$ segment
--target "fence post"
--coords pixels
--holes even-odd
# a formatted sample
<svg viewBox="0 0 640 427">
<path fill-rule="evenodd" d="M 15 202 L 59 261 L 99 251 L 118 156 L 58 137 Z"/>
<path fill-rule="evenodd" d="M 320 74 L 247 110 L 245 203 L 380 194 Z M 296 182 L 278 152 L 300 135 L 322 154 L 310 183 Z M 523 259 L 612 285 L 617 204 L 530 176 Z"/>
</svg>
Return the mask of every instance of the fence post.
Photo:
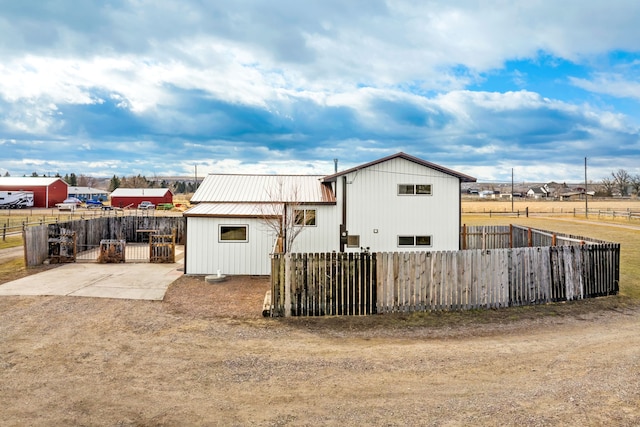
<svg viewBox="0 0 640 427">
<path fill-rule="evenodd" d="M 284 303 L 284 317 L 291 317 L 291 255 L 292 254 L 288 253 L 283 254 L 284 266 Z"/>
<path fill-rule="evenodd" d="M 6 241 L 6 229 L 7 227 L 6 222 L 3 226 L 3 233 L 2 240 L 5 241 Z"/>
<path fill-rule="evenodd" d="M 483 225 L 482 232 L 481 240 L 482 242 L 482 250 L 484 251 L 486 248 L 486 233 L 485 228 Z"/>
<path fill-rule="evenodd" d="M 462 235 L 462 248 L 464 251 L 467 247 L 467 231 L 466 224 L 463 224 Z"/>
<path fill-rule="evenodd" d="M 509 224 L 509 248 L 513 248 L 513 224 Z"/>
<path fill-rule="evenodd" d="M 528 206 L 526 207 L 525 208 L 525 215 L 528 219 L 529 215 L 529 210 Z"/>
</svg>

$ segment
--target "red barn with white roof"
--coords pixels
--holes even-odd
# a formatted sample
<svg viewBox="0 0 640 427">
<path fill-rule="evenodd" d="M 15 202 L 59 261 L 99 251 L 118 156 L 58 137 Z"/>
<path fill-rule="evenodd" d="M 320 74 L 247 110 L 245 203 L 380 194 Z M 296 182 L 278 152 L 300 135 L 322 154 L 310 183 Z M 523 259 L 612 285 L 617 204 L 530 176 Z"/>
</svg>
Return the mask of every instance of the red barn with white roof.
<svg viewBox="0 0 640 427">
<path fill-rule="evenodd" d="M 34 207 L 47 208 L 55 207 L 57 203 L 61 203 L 67 198 L 68 192 L 68 184 L 62 179 L 58 177 L 0 177 L 0 190 L 5 191 L 31 191 L 34 195 Z"/>
<path fill-rule="evenodd" d="M 170 189 L 162 188 L 118 188 L 111 193 L 111 206 L 119 208 L 127 208 L 127 207 L 135 209 L 142 201 L 148 201 L 157 206 L 157 205 L 165 203 L 173 203 L 173 195 Z"/>
</svg>

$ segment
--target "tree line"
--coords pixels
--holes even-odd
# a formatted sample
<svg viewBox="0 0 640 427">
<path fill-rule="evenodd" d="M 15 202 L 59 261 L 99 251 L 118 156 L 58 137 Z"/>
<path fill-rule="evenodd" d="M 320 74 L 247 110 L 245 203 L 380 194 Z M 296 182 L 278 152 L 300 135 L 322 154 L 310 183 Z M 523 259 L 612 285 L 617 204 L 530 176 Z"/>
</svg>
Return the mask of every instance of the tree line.
<svg viewBox="0 0 640 427">
<path fill-rule="evenodd" d="M 175 194 L 180 194 L 193 193 L 197 189 L 197 185 L 195 182 L 178 180 L 174 181 L 169 181 L 165 179 L 159 180 L 156 179 L 150 180 L 145 177 L 140 175 L 128 177 L 122 176 L 121 178 L 114 175 L 109 182 L 108 191 L 111 192 L 118 188 L 168 188 Z"/>
<path fill-rule="evenodd" d="M 611 173 L 611 177 L 605 177 L 601 182 L 602 190 L 606 196 L 612 196 L 615 192 L 622 196 L 629 196 L 633 194 L 638 195 L 640 194 L 640 175 L 637 174 L 633 176 L 627 171 L 623 169 L 619 169 L 616 171 Z"/>
<path fill-rule="evenodd" d="M 118 188 L 167 188 L 171 190 L 173 194 L 182 194 L 193 193 L 197 188 L 197 183 L 187 180 L 174 180 L 170 181 L 165 179 L 160 180 L 156 179 L 149 179 L 140 174 L 128 177 L 123 176 L 119 177 L 115 175 L 109 180 L 109 184 L 107 190 L 111 192 Z M 60 178 L 72 187 L 99 187 L 103 185 L 105 180 L 89 176 L 82 174 L 68 173 L 62 176 L 57 172 L 53 177 Z M 40 175 L 36 172 L 32 172 L 31 177 L 51 177 L 51 175 L 44 174 Z M 9 172 L 5 172 L 4 177 L 10 177 Z"/>
</svg>

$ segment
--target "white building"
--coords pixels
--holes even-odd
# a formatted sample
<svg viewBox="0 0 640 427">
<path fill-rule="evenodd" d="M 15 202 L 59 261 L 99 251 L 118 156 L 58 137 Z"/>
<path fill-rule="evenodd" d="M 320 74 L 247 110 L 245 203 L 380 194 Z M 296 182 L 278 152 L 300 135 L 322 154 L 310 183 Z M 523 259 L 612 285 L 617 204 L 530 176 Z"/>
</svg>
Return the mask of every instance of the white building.
<svg viewBox="0 0 640 427">
<path fill-rule="evenodd" d="M 282 215 L 288 207 L 297 211 L 302 229 L 288 252 L 373 251 L 377 252 L 458 250 L 461 220 L 460 197 L 461 182 L 476 182 L 474 178 L 403 153 L 399 153 L 328 176 L 236 175 L 209 174 L 204 180 L 190 201 L 197 205 L 184 213 L 188 223 L 185 256 L 185 273 L 190 274 L 242 274 L 265 275 L 270 273 L 270 256 L 276 244 L 275 232 L 266 225 L 266 218 Z"/>
</svg>

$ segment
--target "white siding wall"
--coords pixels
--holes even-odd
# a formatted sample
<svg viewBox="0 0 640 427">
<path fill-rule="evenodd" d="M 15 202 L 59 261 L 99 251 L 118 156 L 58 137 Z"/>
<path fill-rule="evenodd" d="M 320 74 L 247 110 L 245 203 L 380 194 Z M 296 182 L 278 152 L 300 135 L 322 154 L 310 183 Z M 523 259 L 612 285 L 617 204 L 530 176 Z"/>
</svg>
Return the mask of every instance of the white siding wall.
<svg viewBox="0 0 640 427">
<path fill-rule="evenodd" d="M 270 275 L 270 256 L 275 240 L 274 236 L 259 219 L 241 218 L 219 218 L 187 217 L 187 235 L 188 249 L 186 255 L 186 274 L 216 274 L 219 269 L 222 274 L 239 275 Z M 248 242 L 219 242 L 219 224 L 234 225 L 248 225 Z"/>
<path fill-rule="evenodd" d="M 458 178 L 425 167 L 401 158 L 396 158 L 347 175 L 347 229 L 350 235 L 360 235 L 360 247 L 369 247 L 371 251 L 436 250 L 457 250 L 459 246 L 459 199 L 460 187 Z M 421 247 L 417 248 L 397 247 L 397 235 L 432 235 L 432 247 L 428 248 Z M 398 184 L 432 184 L 432 196 L 399 196 L 397 188 Z M 340 217 L 342 206 L 342 177 L 337 181 L 338 201 L 336 214 Z"/>
<path fill-rule="evenodd" d="M 316 226 L 311 226 L 307 227 L 298 235 L 290 252 L 327 252 L 339 250 L 339 236 L 340 214 L 335 205 L 305 205 L 300 208 L 309 209 L 316 209 Z"/>
</svg>

